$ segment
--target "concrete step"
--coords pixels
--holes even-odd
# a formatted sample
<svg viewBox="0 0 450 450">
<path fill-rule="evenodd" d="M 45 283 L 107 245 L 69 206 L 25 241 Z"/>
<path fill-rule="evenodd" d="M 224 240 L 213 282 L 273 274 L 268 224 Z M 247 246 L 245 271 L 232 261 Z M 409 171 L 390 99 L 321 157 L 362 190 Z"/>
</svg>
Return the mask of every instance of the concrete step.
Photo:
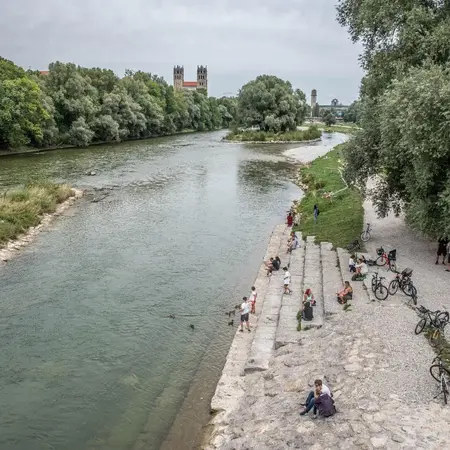
<svg viewBox="0 0 450 450">
<path fill-rule="evenodd" d="M 306 240 L 305 255 L 303 286 L 303 292 L 309 288 L 312 290 L 316 301 L 316 305 L 314 308 L 314 317 L 312 321 L 302 321 L 302 330 L 306 330 L 312 328 L 318 328 L 322 327 L 324 319 L 324 308 L 322 282 L 322 270 L 320 246 L 314 243 L 315 237 L 313 236 L 308 236 Z"/>
<path fill-rule="evenodd" d="M 368 291 L 364 283 L 360 281 L 351 281 L 352 275 L 348 268 L 348 264 L 350 255 L 349 252 L 341 248 L 338 248 L 337 251 L 341 273 L 342 278 L 343 282 L 348 281 L 350 281 L 351 285 L 353 289 L 353 296 L 352 305 L 356 305 L 360 302 L 369 302 L 369 296 Z M 370 273 L 367 277 L 370 283 L 371 277 Z M 343 287 L 343 283 L 342 284 L 341 290 Z"/>
<path fill-rule="evenodd" d="M 339 313 L 342 309 L 342 307 L 337 301 L 337 297 L 336 293 L 342 289 L 343 284 L 342 277 L 337 254 L 331 243 L 322 242 L 320 246 L 321 250 L 322 269 L 323 277 L 323 287 L 324 309 L 326 318 Z"/>
<path fill-rule="evenodd" d="M 297 233 L 301 246 L 292 252 L 290 263 L 291 283 L 292 295 L 282 295 L 278 326 L 276 331 L 275 344 L 275 349 L 290 343 L 298 343 L 301 335 L 297 329 L 298 324 L 297 315 L 301 307 L 303 288 L 304 260 L 305 260 L 305 243 L 302 239 L 301 233 Z"/>
<path fill-rule="evenodd" d="M 268 369 L 275 343 L 275 339 L 280 315 L 280 309 L 282 304 L 283 292 L 283 276 L 284 272 L 281 268 L 278 272 L 274 272 L 270 277 L 267 293 L 263 303 L 257 326 L 255 330 L 253 338 L 245 365 L 244 369 L 244 373 L 249 373 L 257 371 L 263 371 Z M 286 253 L 287 246 L 287 242 L 291 229 L 285 226 L 283 231 L 279 236 L 277 253 L 276 251 L 268 255 L 273 256 L 278 255 L 282 262 L 281 267 L 290 265 L 291 255 Z"/>
</svg>

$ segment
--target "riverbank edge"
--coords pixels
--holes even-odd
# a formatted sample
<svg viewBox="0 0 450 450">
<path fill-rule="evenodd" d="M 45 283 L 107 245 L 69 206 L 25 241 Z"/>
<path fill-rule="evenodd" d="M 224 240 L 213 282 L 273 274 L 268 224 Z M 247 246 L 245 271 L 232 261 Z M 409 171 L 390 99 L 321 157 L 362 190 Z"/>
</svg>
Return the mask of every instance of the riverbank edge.
<svg viewBox="0 0 450 450">
<path fill-rule="evenodd" d="M 253 286 L 256 287 L 258 295 L 256 305 L 256 314 L 251 314 L 249 322 L 253 332 L 248 334 L 244 327 L 244 333 L 240 333 L 238 327 L 225 360 L 221 375 L 217 383 L 214 395 L 211 400 L 210 412 L 212 417 L 204 427 L 203 435 L 200 441 L 200 449 L 210 445 L 221 426 L 215 420 L 220 413 L 226 414 L 238 406 L 242 396 L 242 380 L 236 380 L 236 366 L 240 365 L 243 371 L 253 343 L 253 339 L 259 323 L 266 298 L 270 295 L 268 291 L 269 287 L 269 279 L 264 262 L 262 262 L 259 268 Z M 269 238 L 267 247 L 263 261 L 265 261 L 279 252 L 282 237 L 286 229 L 286 224 L 278 224 L 274 228 Z M 239 323 L 240 317 L 237 310 L 235 322 Z M 229 405 L 225 408 L 224 403 Z"/>
<path fill-rule="evenodd" d="M 291 141 L 245 141 L 233 140 L 229 140 L 225 138 L 222 139 L 222 142 L 236 144 L 290 144 L 309 144 L 321 141 L 322 139 L 321 137 L 313 140 Z"/>
<path fill-rule="evenodd" d="M 23 149 L 15 151 L 0 151 L 0 157 L 28 154 L 34 154 L 48 152 L 58 150 L 64 150 L 84 148 L 95 147 L 103 145 L 119 145 L 128 142 L 151 140 L 159 138 L 171 137 L 191 134 L 211 132 L 223 130 L 227 128 L 218 128 L 220 129 L 200 131 L 194 130 L 186 130 L 170 134 L 161 135 L 155 136 L 151 136 L 143 138 L 135 138 L 122 140 L 118 142 L 108 141 L 104 141 L 92 143 L 85 147 L 80 147 L 73 145 L 64 145 L 47 147 L 41 148 L 37 148 Z"/>
<path fill-rule="evenodd" d="M 37 226 L 29 228 L 25 233 L 10 241 L 5 244 L 0 246 L 0 265 L 3 265 L 16 256 L 22 249 L 31 244 L 37 235 L 48 228 L 55 218 L 59 216 L 73 206 L 75 202 L 83 196 L 85 191 L 76 188 L 72 188 L 72 195 L 62 203 L 58 204 L 54 212 L 42 215 L 41 221 Z"/>
</svg>

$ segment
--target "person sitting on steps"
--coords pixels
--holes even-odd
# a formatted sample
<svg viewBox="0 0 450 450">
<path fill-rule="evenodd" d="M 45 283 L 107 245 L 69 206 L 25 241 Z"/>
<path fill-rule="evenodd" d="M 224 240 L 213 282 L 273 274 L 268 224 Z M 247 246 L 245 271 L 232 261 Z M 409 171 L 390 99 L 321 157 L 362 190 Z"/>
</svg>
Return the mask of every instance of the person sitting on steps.
<svg viewBox="0 0 450 450">
<path fill-rule="evenodd" d="M 358 257 L 358 265 L 357 263 L 355 267 L 357 272 L 353 275 L 352 280 L 355 281 L 360 281 L 364 280 L 369 271 L 368 272 L 368 267 L 365 261 L 361 256 L 359 259 Z"/>
<path fill-rule="evenodd" d="M 272 256 L 269 261 L 264 261 L 264 263 L 267 268 L 267 276 L 269 276 L 271 275 L 273 271 L 277 271 L 280 269 L 281 261 L 279 257 L 278 256 L 274 258 Z"/>
<path fill-rule="evenodd" d="M 352 299 L 353 291 L 353 290 L 349 282 L 350 281 L 345 281 L 344 285 L 344 289 L 337 293 L 337 299 L 340 304 L 344 304 L 348 301 Z"/>
<path fill-rule="evenodd" d="M 300 415 L 306 415 L 310 410 L 314 408 L 314 415 L 317 412 L 315 406 L 316 401 L 320 396 L 325 395 L 332 397 L 331 391 L 320 379 L 316 379 L 314 383 L 315 387 L 315 391 L 310 391 L 306 400 L 304 404 L 301 405 L 305 407 L 304 408 Z"/>
<path fill-rule="evenodd" d="M 313 307 L 311 306 L 315 305 L 314 295 L 312 294 L 312 290 L 308 288 L 305 292 L 303 298 L 302 307 L 303 305 L 302 312 L 302 319 L 306 321 L 310 321 L 314 319 L 313 312 Z"/>
<path fill-rule="evenodd" d="M 348 262 L 349 267 L 349 271 L 352 273 L 356 272 L 356 266 L 355 259 L 357 257 L 353 254 L 352 254 L 349 259 L 349 264 Z"/>
<path fill-rule="evenodd" d="M 293 231 L 292 231 L 289 238 L 288 243 L 287 253 L 291 253 L 293 249 L 294 250 L 297 249 L 300 245 L 297 237 L 295 232 Z"/>
</svg>

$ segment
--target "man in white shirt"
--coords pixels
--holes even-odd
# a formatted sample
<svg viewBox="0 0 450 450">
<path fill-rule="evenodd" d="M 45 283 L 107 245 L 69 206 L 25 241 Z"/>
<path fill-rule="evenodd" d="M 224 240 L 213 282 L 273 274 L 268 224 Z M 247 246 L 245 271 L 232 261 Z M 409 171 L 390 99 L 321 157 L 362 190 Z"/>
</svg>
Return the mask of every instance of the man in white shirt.
<svg viewBox="0 0 450 450">
<path fill-rule="evenodd" d="M 291 294 L 292 292 L 292 291 L 289 287 L 291 280 L 291 276 L 289 271 L 287 267 L 284 267 L 283 269 L 285 273 L 284 274 L 284 294 Z"/>
<path fill-rule="evenodd" d="M 245 321 L 246 325 L 248 332 L 251 332 L 249 324 L 249 311 L 250 309 L 247 297 L 243 297 L 243 302 L 241 305 L 240 312 L 241 316 L 240 321 L 240 332 L 243 332 L 243 325 Z"/>
<path fill-rule="evenodd" d="M 326 385 L 322 383 L 322 380 L 318 379 L 314 381 L 315 387 L 315 391 L 310 391 L 310 392 L 304 404 L 302 405 L 306 408 L 299 414 L 301 415 L 305 415 L 313 408 L 315 404 L 315 400 L 318 396 L 326 394 L 332 397 L 331 391 Z"/>
</svg>

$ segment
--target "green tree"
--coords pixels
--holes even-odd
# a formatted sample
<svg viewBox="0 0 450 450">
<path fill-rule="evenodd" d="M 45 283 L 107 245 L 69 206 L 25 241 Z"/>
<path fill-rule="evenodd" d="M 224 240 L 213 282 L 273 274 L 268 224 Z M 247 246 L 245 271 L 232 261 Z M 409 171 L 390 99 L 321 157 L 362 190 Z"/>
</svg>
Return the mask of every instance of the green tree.
<svg viewBox="0 0 450 450">
<path fill-rule="evenodd" d="M 357 100 L 352 103 L 344 113 L 343 118 L 344 121 L 347 122 L 358 123 L 360 118 L 360 101 Z"/>
<path fill-rule="evenodd" d="M 38 84 L 25 76 L 13 79 L 6 79 L 0 82 L 0 145 L 11 147 L 15 147 L 25 145 L 31 143 L 38 146 L 43 138 L 43 126 L 45 122 L 49 117 L 48 113 L 43 105 L 43 100 L 41 91 Z"/>
<path fill-rule="evenodd" d="M 277 132 L 291 130 L 296 130 L 297 126 L 303 122 L 306 114 L 306 98 L 304 93 L 299 90 L 294 91 L 290 83 L 275 76 L 265 75 L 261 75 L 241 88 L 237 101 L 237 125 L 245 127 L 258 126 L 261 130 Z"/>
<path fill-rule="evenodd" d="M 398 213 L 404 209 L 408 223 L 422 231 L 433 234 L 449 232 L 448 215 L 448 174 L 442 169 L 449 166 L 447 124 L 450 112 L 447 107 L 450 88 L 447 66 L 450 55 L 450 5 L 448 1 L 418 0 L 383 2 L 376 0 L 339 0 L 338 5 L 338 21 L 347 27 L 353 41 L 363 43 L 361 61 L 366 74 L 362 81 L 360 93 L 359 118 L 362 129 L 345 149 L 346 166 L 345 175 L 349 181 L 355 181 L 363 187 L 368 176 L 376 175 L 377 185 L 371 193 L 379 214 L 385 216 L 391 211 Z"/>
<path fill-rule="evenodd" d="M 322 117 L 322 119 L 327 126 L 330 126 L 336 123 L 336 119 L 333 113 L 329 110 L 323 110 Z"/>
<path fill-rule="evenodd" d="M 320 117 L 320 105 L 317 103 L 316 103 L 313 108 L 312 111 L 312 117 L 316 117 L 314 118 Z"/>
</svg>

